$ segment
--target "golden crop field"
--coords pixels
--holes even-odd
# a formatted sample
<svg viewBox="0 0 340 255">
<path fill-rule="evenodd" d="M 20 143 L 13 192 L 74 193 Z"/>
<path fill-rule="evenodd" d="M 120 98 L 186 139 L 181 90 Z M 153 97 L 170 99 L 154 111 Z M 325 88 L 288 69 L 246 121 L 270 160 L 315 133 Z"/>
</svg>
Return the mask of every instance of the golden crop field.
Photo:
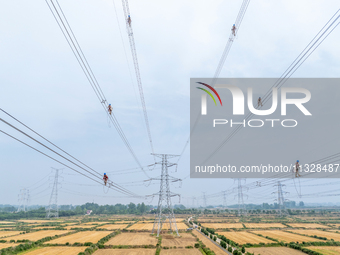
<svg viewBox="0 0 340 255">
<path fill-rule="evenodd" d="M 99 249 L 93 254 L 96 255 L 153 255 L 156 253 L 156 249 Z"/>
<path fill-rule="evenodd" d="M 201 255 L 202 253 L 197 249 L 163 249 L 161 252 L 162 255 Z"/>
<path fill-rule="evenodd" d="M 274 241 L 270 240 L 263 237 L 258 236 L 249 232 L 241 231 L 243 232 L 218 232 L 218 234 L 223 235 L 227 238 L 231 240 L 240 244 L 244 244 L 249 243 L 254 244 L 265 243 L 277 243 Z"/>
<path fill-rule="evenodd" d="M 121 233 L 111 239 L 107 242 L 104 244 L 109 245 L 156 245 L 158 241 L 156 237 L 155 236 L 151 236 L 150 233 Z"/>
<path fill-rule="evenodd" d="M 265 230 L 263 231 L 252 231 L 253 233 L 260 234 L 264 236 L 268 236 L 272 238 L 276 239 L 280 241 L 289 242 L 304 242 L 302 241 L 308 242 L 323 241 L 321 240 L 309 237 L 299 235 L 286 232 L 277 230 Z"/>
<path fill-rule="evenodd" d="M 39 227 L 34 227 L 33 230 L 48 229 L 54 229 L 58 227 L 62 227 L 62 226 L 43 226 Z M 65 227 L 63 227 L 63 228 L 67 228 Z"/>
<path fill-rule="evenodd" d="M 117 221 L 113 223 L 117 224 L 127 224 L 134 223 L 137 221 Z"/>
<path fill-rule="evenodd" d="M 194 245 L 196 242 L 196 238 L 192 235 L 189 233 L 178 233 L 180 234 L 180 238 L 175 235 L 167 234 L 169 235 L 162 235 L 162 240 L 161 245 L 164 247 L 172 247 L 174 246 L 179 247 L 194 246 Z"/>
<path fill-rule="evenodd" d="M 12 247 L 17 245 L 19 244 L 11 243 L 0 243 L 0 250 L 5 248 Z"/>
<path fill-rule="evenodd" d="M 0 238 L 11 236 L 15 235 L 19 235 L 20 233 L 20 231 L 0 231 Z"/>
<path fill-rule="evenodd" d="M 29 255 L 76 255 L 79 253 L 84 251 L 87 247 L 65 247 L 57 246 L 55 247 L 46 247 L 38 249 L 36 249 L 30 252 L 24 254 Z"/>
<path fill-rule="evenodd" d="M 206 246 L 207 247 L 215 253 L 215 255 L 226 255 L 226 253 L 221 249 L 213 243 L 212 242 L 212 241 L 203 234 L 202 233 L 198 231 L 194 231 L 194 233 Z"/>
<path fill-rule="evenodd" d="M 7 224 L 5 225 L 12 224 L 16 224 L 16 222 L 4 221 L 0 221 L 0 224 Z"/>
<path fill-rule="evenodd" d="M 82 231 L 77 233 L 61 237 L 47 242 L 49 244 L 64 244 L 68 242 L 71 244 L 75 243 L 76 242 L 82 243 L 89 242 L 96 243 L 102 238 L 113 232 L 109 231 Z"/>
<path fill-rule="evenodd" d="M 285 228 L 288 227 L 280 223 L 245 223 L 244 225 L 248 228 Z"/>
<path fill-rule="evenodd" d="M 288 223 L 286 224 L 294 228 L 330 228 L 330 227 L 320 224 L 312 223 Z"/>
<path fill-rule="evenodd" d="M 82 223 L 85 225 L 99 225 L 104 224 L 108 224 L 111 222 L 88 222 L 86 223 Z"/>
<path fill-rule="evenodd" d="M 67 226 L 63 227 L 66 228 L 68 230 L 78 228 L 83 228 L 88 229 L 97 227 L 97 225 L 69 225 L 71 226 Z"/>
<path fill-rule="evenodd" d="M 336 255 L 340 254 L 340 247 L 338 246 L 311 246 L 313 247 L 308 247 L 308 249 L 318 252 L 325 255 Z"/>
<path fill-rule="evenodd" d="M 153 223 L 136 223 L 128 228 L 129 230 L 133 229 L 134 230 L 152 230 L 153 228 Z M 185 224 L 180 222 L 181 223 L 177 223 L 177 228 L 180 229 L 186 229 L 189 227 Z M 164 223 L 163 225 L 163 229 L 169 229 L 170 227 L 169 223 Z"/>
<path fill-rule="evenodd" d="M 49 237 L 50 236 L 52 237 L 56 235 L 61 235 L 65 234 L 69 232 L 68 230 L 40 230 L 42 231 L 30 232 L 32 233 L 23 234 L 5 238 L 4 240 L 8 240 L 6 241 L 13 240 L 21 240 L 26 239 L 32 241 L 37 241 L 45 237 Z"/>
<path fill-rule="evenodd" d="M 305 255 L 306 254 L 302 252 L 294 249 L 283 247 L 263 247 L 259 248 L 246 248 L 246 252 L 254 253 L 256 255 L 260 254 L 263 255 L 303 255 L 303 254 Z"/>
<path fill-rule="evenodd" d="M 114 230 L 120 229 L 123 229 L 127 227 L 129 225 L 127 224 L 106 224 L 108 225 L 104 225 L 97 228 L 101 229 Z"/>
<path fill-rule="evenodd" d="M 50 223 L 54 222 L 53 223 L 57 222 L 61 222 L 63 221 L 58 221 L 44 220 L 19 220 L 19 222 L 30 223 Z"/>
<path fill-rule="evenodd" d="M 291 230 L 292 232 L 300 234 L 311 235 L 309 236 L 315 235 L 319 237 L 326 237 L 328 239 L 333 239 L 335 241 L 340 241 L 340 234 L 326 231 L 316 230 L 310 231 L 312 230 L 297 230 L 293 229 L 295 230 Z"/>
<path fill-rule="evenodd" d="M 205 226 L 203 227 L 218 229 L 222 229 L 239 228 L 244 228 L 242 224 L 240 223 L 205 223 L 201 225 Z"/>
</svg>

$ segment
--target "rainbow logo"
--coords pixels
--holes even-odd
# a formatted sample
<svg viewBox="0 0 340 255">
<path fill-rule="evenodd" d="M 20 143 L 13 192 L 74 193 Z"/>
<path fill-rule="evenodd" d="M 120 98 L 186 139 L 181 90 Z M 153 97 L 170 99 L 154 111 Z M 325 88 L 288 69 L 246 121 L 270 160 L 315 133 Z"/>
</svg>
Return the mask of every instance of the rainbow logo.
<svg viewBox="0 0 340 255">
<path fill-rule="evenodd" d="M 211 86 L 207 84 L 200 82 L 196 82 L 199 84 L 203 85 L 207 87 L 212 91 L 214 92 L 214 93 L 218 98 L 221 105 L 222 107 L 222 102 L 220 97 L 216 90 Z M 212 93 L 207 90 L 203 88 L 197 87 L 197 88 L 206 92 L 213 100 L 215 104 L 216 105 L 217 105 L 216 101 L 213 95 L 212 94 Z"/>
</svg>

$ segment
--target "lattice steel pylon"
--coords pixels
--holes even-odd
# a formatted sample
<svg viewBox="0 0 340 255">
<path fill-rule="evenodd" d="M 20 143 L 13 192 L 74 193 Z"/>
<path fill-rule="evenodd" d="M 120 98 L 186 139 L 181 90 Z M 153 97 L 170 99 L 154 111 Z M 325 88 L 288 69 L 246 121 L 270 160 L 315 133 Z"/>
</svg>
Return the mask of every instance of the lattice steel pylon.
<svg viewBox="0 0 340 255">
<path fill-rule="evenodd" d="M 238 216 L 247 216 L 247 212 L 246 207 L 244 203 L 244 197 L 242 183 L 241 184 L 242 180 L 241 178 L 238 178 L 238 189 L 237 187 L 238 195 Z"/>
<path fill-rule="evenodd" d="M 26 205 L 28 200 L 27 199 L 27 190 L 26 188 L 22 188 L 21 190 L 20 188 L 20 192 L 18 196 L 19 206 L 17 212 L 23 211 L 26 212 Z"/>
<path fill-rule="evenodd" d="M 153 154 L 156 158 L 160 158 L 163 160 L 160 162 L 156 162 L 156 164 L 162 164 L 161 175 L 159 178 L 153 178 L 150 180 L 160 180 L 160 191 L 151 196 L 158 195 L 159 197 L 158 205 L 157 210 L 157 214 L 153 225 L 152 234 L 157 230 L 157 237 L 158 237 L 162 229 L 163 224 L 168 218 L 171 232 L 175 231 L 178 237 L 179 236 L 176 222 L 171 201 L 171 197 L 180 196 L 179 194 L 172 193 L 170 190 L 170 182 L 177 182 L 182 180 L 180 179 L 169 176 L 168 172 L 168 168 L 177 164 L 168 162 L 169 158 L 177 157 L 177 155 L 163 154 Z M 165 202 L 165 206 L 163 206 L 163 202 Z"/>
<path fill-rule="evenodd" d="M 227 206 L 227 197 L 226 199 L 227 195 L 227 191 L 222 191 L 223 197 L 223 208 L 226 208 Z"/>
<path fill-rule="evenodd" d="M 278 184 L 273 186 L 276 187 L 276 186 L 278 187 L 278 191 L 277 192 L 273 192 L 272 194 L 276 193 L 278 194 L 278 198 L 274 200 L 278 203 L 280 217 L 282 217 L 286 215 L 287 213 L 285 209 L 285 201 L 283 193 L 287 194 L 286 193 L 288 192 L 283 192 L 282 187 L 286 185 L 282 185 L 280 181 L 278 181 Z"/>
<path fill-rule="evenodd" d="M 203 194 L 203 205 L 205 209 L 207 206 L 207 204 L 206 199 L 207 201 L 206 196 L 206 192 L 202 192 Z"/>
<path fill-rule="evenodd" d="M 58 189 L 59 181 L 58 183 L 59 173 L 59 169 L 56 169 L 52 168 L 56 171 L 54 179 L 53 186 L 49 202 L 49 206 L 46 214 L 46 218 L 49 218 L 54 217 L 58 218 Z"/>
</svg>

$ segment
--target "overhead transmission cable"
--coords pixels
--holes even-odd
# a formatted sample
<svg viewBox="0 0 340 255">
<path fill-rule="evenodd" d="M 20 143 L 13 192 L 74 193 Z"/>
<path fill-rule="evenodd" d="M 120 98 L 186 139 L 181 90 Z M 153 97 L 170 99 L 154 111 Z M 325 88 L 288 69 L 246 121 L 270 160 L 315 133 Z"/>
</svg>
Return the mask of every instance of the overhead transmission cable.
<svg viewBox="0 0 340 255">
<path fill-rule="evenodd" d="M 145 123 L 147 130 L 151 150 L 155 161 L 154 151 L 151 133 L 145 100 L 142 83 L 139 67 L 137 54 L 133 31 L 131 23 L 132 23 L 130 13 L 129 7 L 128 0 L 122 0 L 122 2 L 124 14 L 126 26 L 128 36 L 131 50 L 132 57 L 133 59 L 136 77 L 139 90 L 140 97 L 142 106 Z"/>
<path fill-rule="evenodd" d="M 136 162 L 140 167 L 148 178 L 150 178 L 146 172 L 142 168 L 141 164 L 137 157 L 119 123 L 114 113 L 109 114 L 108 110 L 108 103 L 106 98 L 93 72 L 91 67 L 88 62 L 78 41 L 62 9 L 57 0 L 55 1 L 57 4 L 54 3 L 53 0 L 45 0 L 51 12 L 64 36 L 76 59 L 79 64 L 92 88 L 95 93 L 105 112 L 107 116 L 108 116 L 119 135 L 124 144 Z"/>
</svg>

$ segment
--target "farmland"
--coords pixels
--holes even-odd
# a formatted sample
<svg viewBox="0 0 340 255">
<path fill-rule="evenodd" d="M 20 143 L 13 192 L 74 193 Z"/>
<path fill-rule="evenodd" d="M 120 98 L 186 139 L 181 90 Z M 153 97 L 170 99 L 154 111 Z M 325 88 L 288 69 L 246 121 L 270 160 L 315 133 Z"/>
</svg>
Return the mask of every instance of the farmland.
<svg viewBox="0 0 340 255">
<path fill-rule="evenodd" d="M 340 241 L 340 234 L 326 231 L 316 230 L 292 230 L 292 232 L 300 234 L 308 235 L 313 236 L 315 235 L 319 237 L 325 237 L 330 240 L 331 239 L 333 239 L 335 241 Z"/>
<path fill-rule="evenodd" d="M 205 227 L 209 228 L 220 229 L 230 229 L 235 228 L 240 229 L 244 228 L 243 225 L 244 224 L 238 223 L 203 223 L 202 225 Z"/>
<path fill-rule="evenodd" d="M 177 247 L 194 246 L 196 239 L 194 236 L 189 233 L 180 233 L 180 237 L 174 236 L 176 235 L 164 234 L 162 236 L 162 246 L 165 247 L 171 247 L 175 246 Z"/>
<path fill-rule="evenodd" d="M 127 227 L 129 225 L 127 224 L 106 224 L 108 225 L 104 225 L 97 228 L 101 229 L 112 230 L 123 229 Z"/>
<path fill-rule="evenodd" d="M 11 236 L 18 235 L 20 234 L 20 231 L 0 231 L 0 238 Z"/>
<path fill-rule="evenodd" d="M 336 255 L 340 254 L 340 247 L 334 246 L 320 246 L 318 247 L 309 247 L 309 249 L 320 253 L 326 255 Z"/>
<path fill-rule="evenodd" d="M 329 227 L 324 225 L 313 223 L 312 224 L 306 223 L 290 223 L 286 224 L 294 228 L 309 228 L 307 229 L 312 228 L 331 228 Z"/>
<path fill-rule="evenodd" d="M 195 231 L 194 234 L 197 235 L 198 238 L 211 250 L 216 254 L 214 255 L 225 255 L 226 253 L 221 249 L 214 244 L 214 243 L 201 233 L 197 231 Z"/>
<path fill-rule="evenodd" d="M 102 249 L 95 252 L 94 255 L 154 255 L 156 251 L 156 249 Z"/>
<path fill-rule="evenodd" d="M 261 254 L 262 255 L 279 255 L 277 254 L 284 255 L 302 255 L 306 253 L 292 249 L 284 247 L 262 247 L 260 248 L 247 248 L 246 251 L 254 254 L 255 255 Z"/>
<path fill-rule="evenodd" d="M 56 247 L 46 247 L 39 249 L 37 249 L 27 253 L 24 254 L 28 255 L 76 255 L 80 252 L 82 252 L 84 251 L 86 247 L 64 247 L 58 246 Z"/>
<path fill-rule="evenodd" d="M 42 231 L 38 231 L 25 234 L 17 235 L 10 237 L 5 238 L 4 240 L 10 241 L 11 240 L 24 240 L 22 239 L 33 241 L 37 241 L 45 237 L 53 236 L 58 235 L 62 235 L 67 233 L 70 231 L 64 230 L 40 230 Z"/>
<path fill-rule="evenodd" d="M 72 244 L 77 242 L 80 243 L 90 242 L 95 243 L 99 241 L 102 238 L 113 232 L 109 231 L 83 231 L 77 233 L 61 237 L 47 242 L 49 244 L 64 244 L 68 242 Z"/>
<path fill-rule="evenodd" d="M 268 236 L 272 238 L 276 239 L 280 241 L 287 242 L 298 242 L 296 241 L 303 242 L 312 242 L 321 241 L 315 238 L 308 237 L 295 234 L 288 233 L 288 232 L 272 230 L 265 231 L 252 231 L 253 233 L 260 234 L 264 236 Z"/>
<path fill-rule="evenodd" d="M 127 228 L 130 230 L 152 230 L 153 228 L 153 223 L 137 223 Z M 183 223 L 177 223 L 177 228 L 180 229 L 185 229 L 189 227 Z M 165 229 L 169 229 L 170 227 L 169 223 L 165 223 L 164 225 L 163 223 L 163 228 Z"/>
<path fill-rule="evenodd" d="M 158 240 L 155 236 L 151 236 L 150 233 L 121 233 L 111 239 L 107 242 L 104 244 L 109 245 L 156 245 Z"/>
<path fill-rule="evenodd" d="M 250 244 L 269 243 L 275 243 L 274 241 L 264 238 L 266 237 L 261 237 L 251 233 L 242 231 L 243 232 L 218 232 L 218 234 L 223 235 L 229 239 L 237 243 L 241 244 L 252 243 Z"/>
<path fill-rule="evenodd" d="M 286 228 L 286 226 L 280 223 L 245 223 L 246 228 Z"/>
<path fill-rule="evenodd" d="M 164 255 L 184 255 L 182 254 L 187 255 L 202 255 L 202 254 L 199 250 L 195 249 L 171 249 L 169 250 L 162 250 L 161 254 Z"/>
</svg>

